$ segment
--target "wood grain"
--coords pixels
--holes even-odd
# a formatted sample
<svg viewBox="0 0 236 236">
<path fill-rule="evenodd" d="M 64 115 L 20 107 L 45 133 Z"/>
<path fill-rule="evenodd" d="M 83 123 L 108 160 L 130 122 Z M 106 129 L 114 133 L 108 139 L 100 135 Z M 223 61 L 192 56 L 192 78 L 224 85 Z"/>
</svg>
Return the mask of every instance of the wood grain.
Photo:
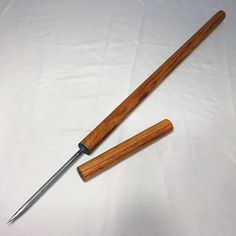
<svg viewBox="0 0 236 236">
<path fill-rule="evenodd" d="M 114 147 L 100 155 L 85 163 L 77 167 L 78 172 L 83 180 L 85 181 L 89 180 L 99 174 L 123 160 L 138 150 L 139 150 L 155 139 L 159 138 L 173 130 L 173 124 L 168 120 L 166 119 L 162 121 L 147 129 L 127 140 Z"/>
<path fill-rule="evenodd" d="M 79 147 L 85 149 L 84 152 L 88 154 L 99 145 L 102 140 L 116 127 L 123 121 L 140 102 L 162 82 L 173 70 L 178 65 L 209 35 L 217 26 L 221 23 L 225 16 L 225 11 L 219 11 L 208 21 L 189 39 L 168 59 L 147 79 L 135 90 L 116 108 L 112 112 L 93 130 L 80 142 Z"/>
</svg>

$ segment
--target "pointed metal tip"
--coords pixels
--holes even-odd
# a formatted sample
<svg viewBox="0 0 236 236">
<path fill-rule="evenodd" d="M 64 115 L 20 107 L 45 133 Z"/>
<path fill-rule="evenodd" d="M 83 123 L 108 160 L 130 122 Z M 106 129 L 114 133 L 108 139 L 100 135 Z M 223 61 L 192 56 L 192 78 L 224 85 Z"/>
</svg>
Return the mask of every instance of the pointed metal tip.
<svg viewBox="0 0 236 236">
<path fill-rule="evenodd" d="M 8 220 L 7 224 L 11 224 L 15 221 L 18 216 L 18 212 L 17 212 Z"/>
<path fill-rule="evenodd" d="M 12 224 L 14 221 L 13 217 L 11 217 L 7 222 L 7 224 Z"/>
</svg>

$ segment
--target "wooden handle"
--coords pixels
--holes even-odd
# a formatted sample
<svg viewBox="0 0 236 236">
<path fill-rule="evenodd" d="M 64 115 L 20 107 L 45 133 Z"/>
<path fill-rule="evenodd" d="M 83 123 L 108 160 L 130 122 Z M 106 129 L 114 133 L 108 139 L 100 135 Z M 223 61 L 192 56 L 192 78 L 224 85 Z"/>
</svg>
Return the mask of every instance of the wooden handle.
<svg viewBox="0 0 236 236">
<path fill-rule="evenodd" d="M 80 142 L 79 147 L 84 148 L 84 152 L 88 154 L 99 145 L 100 142 L 117 126 L 126 118 L 137 105 L 165 79 L 169 73 L 193 51 L 214 29 L 221 23 L 225 16 L 225 11 L 219 11 L 208 21 L 189 39 L 168 59 L 147 79 L 135 90 L 116 108 L 112 112 L 93 130 Z"/>
<path fill-rule="evenodd" d="M 140 149 L 150 142 L 168 133 L 173 129 L 173 124 L 168 120 L 166 119 L 162 121 L 147 129 L 127 140 L 114 147 L 93 159 L 77 167 L 78 172 L 83 180 L 86 181 L 94 177 L 99 174 L 118 163 L 126 158 L 131 154 Z"/>
</svg>

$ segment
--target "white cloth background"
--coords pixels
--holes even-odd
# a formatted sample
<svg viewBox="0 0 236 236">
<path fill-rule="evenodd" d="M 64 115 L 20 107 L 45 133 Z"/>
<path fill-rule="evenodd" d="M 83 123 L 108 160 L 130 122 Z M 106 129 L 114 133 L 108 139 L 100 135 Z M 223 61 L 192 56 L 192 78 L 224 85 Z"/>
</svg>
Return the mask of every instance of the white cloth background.
<svg viewBox="0 0 236 236">
<path fill-rule="evenodd" d="M 155 0 L 145 1 L 124 0 L 84 1 L 31 1 L 1 0 L 0 5 L 0 182 L 0 235 L 56 235 L 123 235 L 203 236 L 216 235 L 232 236 L 236 234 L 236 102 L 236 43 L 236 4 L 234 0 L 220 1 Z M 226 10 L 226 17 L 222 24 L 170 75 L 91 156 L 83 156 L 31 209 L 12 225 L 5 224 L 9 218 L 57 169 L 77 151 L 77 143 L 90 131 L 135 88 L 145 79 L 208 19 L 220 9 Z M 169 118 L 174 124 L 174 132 L 101 175 L 87 183 L 82 182 L 74 167 L 163 119 Z"/>
</svg>

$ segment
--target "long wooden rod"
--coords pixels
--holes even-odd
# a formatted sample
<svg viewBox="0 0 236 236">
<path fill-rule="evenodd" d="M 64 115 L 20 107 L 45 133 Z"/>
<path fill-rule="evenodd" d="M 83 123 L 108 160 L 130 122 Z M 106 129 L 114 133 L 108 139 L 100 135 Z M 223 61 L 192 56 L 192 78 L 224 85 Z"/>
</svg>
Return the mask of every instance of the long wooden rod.
<svg viewBox="0 0 236 236">
<path fill-rule="evenodd" d="M 84 152 L 88 154 L 100 144 L 103 139 L 129 115 L 134 108 L 138 106 L 143 99 L 149 94 L 171 73 L 192 51 L 214 30 L 222 21 L 225 17 L 225 11 L 220 10 L 210 19 L 190 38 L 171 56 L 147 79 L 136 89 L 116 108 L 112 112 L 93 130 L 79 143 L 80 148 L 84 148 Z"/>
</svg>

